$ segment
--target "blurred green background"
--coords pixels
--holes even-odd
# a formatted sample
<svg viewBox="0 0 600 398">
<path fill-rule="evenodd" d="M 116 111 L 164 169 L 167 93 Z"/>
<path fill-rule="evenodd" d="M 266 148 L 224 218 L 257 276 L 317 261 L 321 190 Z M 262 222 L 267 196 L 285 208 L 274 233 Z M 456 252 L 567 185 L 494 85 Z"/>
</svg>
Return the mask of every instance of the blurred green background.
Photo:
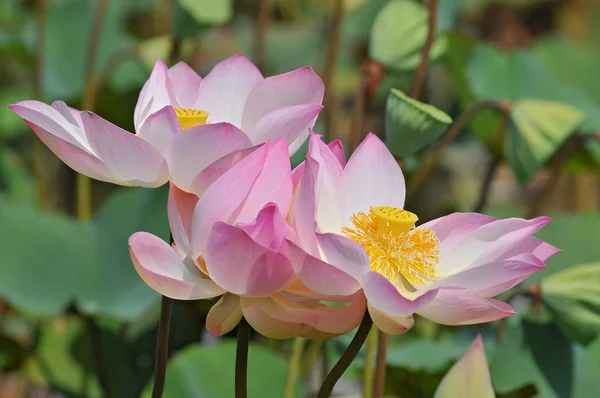
<svg viewBox="0 0 600 398">
<path fill-rule="evenodd" d="M 436 109 L 408 99 L 426 40 L 429 18 L 425 3 L 408 0 L 0 0 L 0 397 L 146 397 L 152 376 L 160 296 L 145 285 L 135 272 L 126 247 L 129 235 L 142 229 L 167 238 L 166 189 L 121 188 L 93 181 L 93 218 L 89 223 L 76 221 L 76 175 L 41 145 L 26 124 L 6 107 L 23 99 L 62 100 L 77 108 L 91 108 L 111 122 L 133 131 L 133 113 L 138 93 L 157 58 L 171 64 L 184 60 L 203 76 L 221 59 L 241 51 L 256 63 L 266 77 L 310 64 L 326 82 L 326 106 L 315 129 L 329 140 L 341 139 L 349 153 L 369 130 L 381 135 L 402 164 L 412 193 L 406 205 L 424 221 L 456 211 L 477 211 L 501 217 L 551 215 L 555 220 L 538 235 L 564 251 L 548 262 L 548 267 L 503 296 L 519 313 L 506 321 L 462 328 L 439 326 L 418 317 L 410 333 L 390 339 L 386 392 L 389 397 L 430 398 L 443 375 L 464 352 L 477 333 L 483 335 L 498 397 L 587 398 L 600 396 L 600 179 L 600 4 L 594 0 L 439 0 L 435 37 L 419 98 Z M 210 301 L 175 302 L 165 397 L 233 397 L 234 338 L 212 338 L 203 328 Z M 249 397 L 282 398 L 291 341 L 268 341 L 254 334 L 250 352 Z M 310 397 L 318 387 L 324 367 L 332 366 L 351 339 L 351 334 L 326 341 L 307 341 L 297 397 Z M 416 188 L 415 180 L 449 124 L 444 112 L 456 120 L 474 107 L 487 106 L 464 127 Z M 340 396 L 360 396 L 362 353 L 335 391 Z M 89 64 L 94 20 L 100 24 L 94 65 Z M 304 155 L 301 150 L 292 160 L 297 164 Z"/>
</svg>

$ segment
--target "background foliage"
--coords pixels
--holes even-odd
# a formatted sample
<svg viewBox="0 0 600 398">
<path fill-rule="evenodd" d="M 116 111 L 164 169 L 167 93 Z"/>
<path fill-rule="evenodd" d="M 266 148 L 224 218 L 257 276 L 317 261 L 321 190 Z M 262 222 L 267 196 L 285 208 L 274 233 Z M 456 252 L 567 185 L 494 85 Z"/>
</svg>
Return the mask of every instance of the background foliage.
<svg viewBox="0 0 600 398">
<path fill-rule="evenodd" d="M 95 62 L 95 112 L 131 131 L 136 97 L 156 58 L 187 62 L 203 75 L 221 58 L 243 51 L 269 76 L 309 64 L 324 78 L 328 95 L 316 130 L 329 140 L 341 139 L 349 153 L 369 130 L 381 135 L 403 166 L 411 193 L 406 206 L 426 220 L 456 211 L 479 211 L 500 217 L 551 214 L 555 220 L 538 235 L 564 250 L 547 267 L 504 296 L 519 313 L 507 321 L 470 327 L 448 328 L 418 318 L 409 334 L 390 339 L 386 395 L 405 398 L 431 397 L 445 372 L 462 355 L 478 332 L 484 337 L 496 394 L 504 398 L 584 398 L 600 396 L 600 183 L 600 79 L 600 5 L 594 0 L 439 0 L 435 35 L 422 89 L 415 96 L 411 87 L 425 46 L 430 18 L 427 8 L 416 0 L 108 0 Z M 142 229 L 167 238 L 166 189 L 120 188 L 93 182 L 93 220 L 83 223 L 75 220 L 75 174 L 38 143 L 27 125 L 7 109 L 7 105 L 24 99 L 61 100 L 80 108 L 86 92 L 86 65 L 97 0 L 3 0 L 0 5 L 0 276 L 0 397 L 101 396 L 108 390 L 111 397 L 148 396 L 154 360 L 159 297 L 135 274 L 127 250 L 127 236 Z M 210 302 L 177 302 L 174 307 L 166 397 L 231 397 L 234 342 L 229 335 L 216 340 L 203 329 Z M 283 392 L 291 343 L 268 341 L 254 335 L 250 353 L 249 397 L 280 398 Z M 323 342 L 309 341 L 305 350 L 302 376 L 296 397 L 310 396 L 319 384 L 323 367 L 331 366 L 351 339 L 351 334 Z M 364 357 L 360 355 L 335 392 L 341 396 L 359 396 Z M 447 139 L 454 128 L 457 139 Z"/>
</svg>

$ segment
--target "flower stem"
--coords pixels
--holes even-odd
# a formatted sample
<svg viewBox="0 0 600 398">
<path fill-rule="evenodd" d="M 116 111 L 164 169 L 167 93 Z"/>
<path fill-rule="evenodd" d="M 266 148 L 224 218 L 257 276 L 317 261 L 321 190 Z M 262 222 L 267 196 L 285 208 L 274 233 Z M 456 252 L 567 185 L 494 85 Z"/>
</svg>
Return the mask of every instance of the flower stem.
<svg viewBox="0 0 600 398">
<path fill-rule="evenodd" d="M 289 367 L 288 374 L 285 391 L 284 398 L 294 398 L 298 376 L 300 372 L 300 367 L 303 355 L 303 352 L 306 340 L 301 337 L 295 337 L 293 345 L 293 349 Z"/>
<path fill-rule="evenodd" d="M 563 165 L 582 145 L 581 139 L 576 135 L 572 135 L 556 152 L 551 162 L 549 169 L 549 174 L 550 174 L 542 186 L 534 196 L 524 218 L 530 219 L 539 216 L 547 198 L 550 197 L 561 175 Z"/>
<path fill-rule="evenodd" d="M 92 317 L 88 316 L 84 316 L 87 330 L 90 340 L 92 351 L 91 355 L 95 358 L 94 362 L 95 370 L 97 377 L 105 398 L 109 398 L 112 397 L 110 389 L 108 369 L 105 365 L 102 344 L 102 337 L 100 329 Z"/>
<path fill-rule="evenodd" d="M 349 152 L 352 153 L 358 146 L 364 135 L 362 127 L 363 128 L 365 108 L 369 92 L 370 82 L 368 71 L 361 69 L 360 80 L 355 97 L 353 126 L 350 132 L 349 143 Z"/>
<path fill-rule="evenodd" d="M 492 184 L 500 163 L 496 158 L 493 158 L 487 168 L 485 176 L 480 190 L 479 197 L 478 201 L 473 211 L 473 212 L 477 213 L 481 213 L 485 208 L 487 204 L 488 199 Z"/>
<path fill-rule="evenodd" d="M 336 383 L 339 380 L 355 358 L 367 338 L 370 330 L 373 323 L 368 311 L 367 311 L 353 339 L 346 350 L 332 369 L 327 376 L 316 398 L 329 398 Z"/>
<path fill-rule="evenodd" d="M 445 150 L 456 138 L 459 134 L 466 126 L 482 109 L 489 108 L 495 108 L 500 109 L 500 104 L 494 101 L 482 100 L 474 103 L 462 114 L 457 119 L 448 129 L 438 144 L 423 162 L 421 166 L 411 180 L 407 190 L 407 200 L 413 196 L 437 163 Z"/>
<path fill-rule="evenodd" d="M 375 382 L 373 392 L 373 398 L 382 398 L 384 391 L 387 362 L 386 358 L 388 341 L 388 335 L 379 329 L 378 334 L 377 357 L 376 371 L 375 374 Z"/>
<path fill-rule="evenodd" d="M 373 387 L 375 372 L 374 362 L 375 360 L 375 355 L 377 348 L 377 328 L 372 327 L 369 333 L 367 341 L 364 370 L 363 385 L 363 398 L 371 398 L 373 394 Z"/>
<path fill-rule="evenodd" d="M 35 30 L 35 36 L 34 73 L 33 80 L 34 96 L 37 101 L 44 101 L 43 88 L 43 66 L 45 50 L 45 26 L 46 0 L 36 0 L 35 15 L 36 19 Z M 34 137 L 33 148 L 33 172 L 35 180 L 36 192 L 38 196 L 39 203 L 42 208 L 46 209 L 50 206 L 49 185 L 46 176 L 44 163 L 47 150 L 42 142 L 34 135 L 31 136 Z"/>
<path fill-rule="evenodd" d="M 91 182 L 90 178 L 86 176 L 81 174 L 77 174 L 76 186 L 77 198 L 77 216 L 78 220 L 83 221 L 88 221 L 92 218 L 91 205 Z"/>
<path fill-rule="evenodd" d="M 438 0 L 428 0 L 429 18 L 428 33 L 422 56 L 411 86 L 410 95 L 413 98 L 418 99 L 420 95 L 423 84 L 426 71 L 430 57 L 431 48 L 435 39 L 437 20 Z"/>
<path fill-rule="evenodd" d="M 333 89 L 333 80 L 337 56 L 340 47 L 342 26 L 344 17 L 344 7 L 343 0 L 335 0 L 334 5 L 334 13 L 332 26 L 330 27 L 329 46 L 327 52 L 326 59 L 322 74 L 325 91 L 323 119 L 327 128 L 327 133 L 331 136 L 330 130 L 333 130 L 334 116 L 332 112 L 335 108 L 335 97 Z"/>
<path fill-rule="evenodd" d="M 161 305 L 161 309 L 157 341 L 155 360 L 155 368 L 154 383 L 152 393 L 152 398 L 161 398 L 163 393 L 166 377 L 166 371 L 168 355 L 168 346 L 172 306 L 173 299 L 163 296 L 162 295 Z"/>
<path fill-rule="evenodd" d="M 235 372 L 235 398 L 247 398 L 247 371 L 248 355 L 249 341 L 250 327 L 246 320 L 243 317 L 238 325 Z"/>
<path fill-rule="evenodd" d="M 255 61 L 258 68 L 263 74 L 265 73 L 266 43 L 268 26 L 271 20 L 272 8 L 272 0 L 260 0 L 255 33 L 254 49 L 253 49 Z"/>
</svg>

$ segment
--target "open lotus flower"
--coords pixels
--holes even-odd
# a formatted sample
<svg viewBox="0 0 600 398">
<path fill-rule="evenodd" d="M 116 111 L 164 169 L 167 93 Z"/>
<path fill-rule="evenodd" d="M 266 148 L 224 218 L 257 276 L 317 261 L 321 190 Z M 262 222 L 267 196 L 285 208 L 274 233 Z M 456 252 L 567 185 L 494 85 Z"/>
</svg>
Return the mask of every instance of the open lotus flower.
<svg viewBox="0 0 600 398">
<path fill-rule="evenodd" d="M 158 187 L 169 179 L 169 169 L 183 169 L 182 174 L 188 174 L 187 167 L 192 160 L 201 156 L 198 151 L 210 152 L 208 157 L 223 156 L 240 148 L 259 144 L 284 136 L 293 154 L 308 136 L 308 128 L 313 126 L 321 109 L 324 89 L 321 79 L 308 67 L 265 79 L 254 65 L 242 55 L 238 54 L 222 61 L 203 79 L 183 62 L 168 69 L 162 61 L 157 62 L 149 79 L 141 90 L 134 114 L 135 136 L 90 112 L 79 112 L 60 101 L 54 102 L 51 106 L 38 101 L 24 101 L 8 106 L 25 120 L 43 142 L 71 168 L 94 179 L 129 186 Z M 224 129 L 229 130 L 226 136 L 219 133 Z"/>
<path fill-rule="evenodd" d="M 490 374 L 481 336 L 478 336 L 463 357 L 457 362 L 454 365 L 444 377 L 435 392 L 434 398 L 452 398 L 456 397 L 467 398 L 494 398 L 495 395 L 491 380 Z"/>
<path fill-rule="evenodd" d="M 333 147 L 325 145 L 317 135 L 312 135 L 306 161 L 295 170 L 298 191 L 293 217 L 301 245 L 314 267 L 299 268 L 297 274 L 309 288 L 322 293 L 334 284 L 340 293 L 350 294 L 360 285 L 368 301 L 369 312 L 377 326 L 386 333 L 401 334 L 413 325 L 413 312 L 441 324 L 462 325 L 493 321 L 513 314 L 512 306 L 491 298 L 516 285 L 532 273 L 545 267 L 544 261 L 559 250 L 531 236 L 549 222 L 551 218 L 543 217 L 528 220 L 513 218 L 501 220 L 475 213 L 456 213 L 432 221 L 415 228 L 417 215 L 404 210 L 405 187 L 403 175 L 396 161 L 379 138 L 370 133 L 346 164 L 339 145 Z"/>
<path fill-rule="evenodd" d="M 233 329 L 243 315 L 254 329 L 266 336 L 274 338 L 287 338 L 299 335 L 310 337 L 321 337 L 345 333 L 359 324 L 365 312 L 366 302 L 362 291 L 345 297 L 325 297 L 309 290 L 297 278 L 295 269 L 299 264 L 296 233 L 286 220 L 292 201 L 292 177 L 288 149 L 284 137 L 249 150 L 243 149 L 214 163 L 195 177 L 197 194 L 188 193 L 171 184 L 168 208 L 169 219 L 174 242 L 173 247 L 152 234 L 139 232 L 131 236 L 129 243 L 131 256 L 137 272 L 151 288 L 168 297 L 184 300 L 204 299 L 222 296 L 212 308 L 207 319 L 207 328 L 212 334 L 221 335 Z M 321 299 L 350 303 L 345 306 L 328 306 L 321 303 Z"/>
</svg>

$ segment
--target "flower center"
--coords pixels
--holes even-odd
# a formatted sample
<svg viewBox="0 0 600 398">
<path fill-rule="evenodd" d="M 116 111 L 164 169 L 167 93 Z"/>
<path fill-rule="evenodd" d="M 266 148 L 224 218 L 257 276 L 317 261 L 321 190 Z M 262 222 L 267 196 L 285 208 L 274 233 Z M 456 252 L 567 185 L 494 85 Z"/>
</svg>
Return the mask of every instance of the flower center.
<svg viewBox="0 0 600 398">
<path fill-rule="evenodd" d="M 351 218 L 354 228 L 342 227 L 342 234 L 361 244 L 369 256 L 371 269 L 383 275 L 400 290 L 415 291 L 417 286 L 434 280 L 436 267 L 440 260 L 439 240 L 433 231 L 425 228 L 414 229 L 415 222 L 419 219 L 416 215 L 407 211 L 391 207 L 371 207 L 369 213 L 360 212 L 353 214 Z"/>
<path fill-rule="evenodd" d="M 179 122 L 183 130 L 185 130 L 195 126 L 202 125 L 206 123 L 208 117 L 208 113 L 204 111 L 200 110 L 183 108 L 174 108 Z"/>
</svg>

